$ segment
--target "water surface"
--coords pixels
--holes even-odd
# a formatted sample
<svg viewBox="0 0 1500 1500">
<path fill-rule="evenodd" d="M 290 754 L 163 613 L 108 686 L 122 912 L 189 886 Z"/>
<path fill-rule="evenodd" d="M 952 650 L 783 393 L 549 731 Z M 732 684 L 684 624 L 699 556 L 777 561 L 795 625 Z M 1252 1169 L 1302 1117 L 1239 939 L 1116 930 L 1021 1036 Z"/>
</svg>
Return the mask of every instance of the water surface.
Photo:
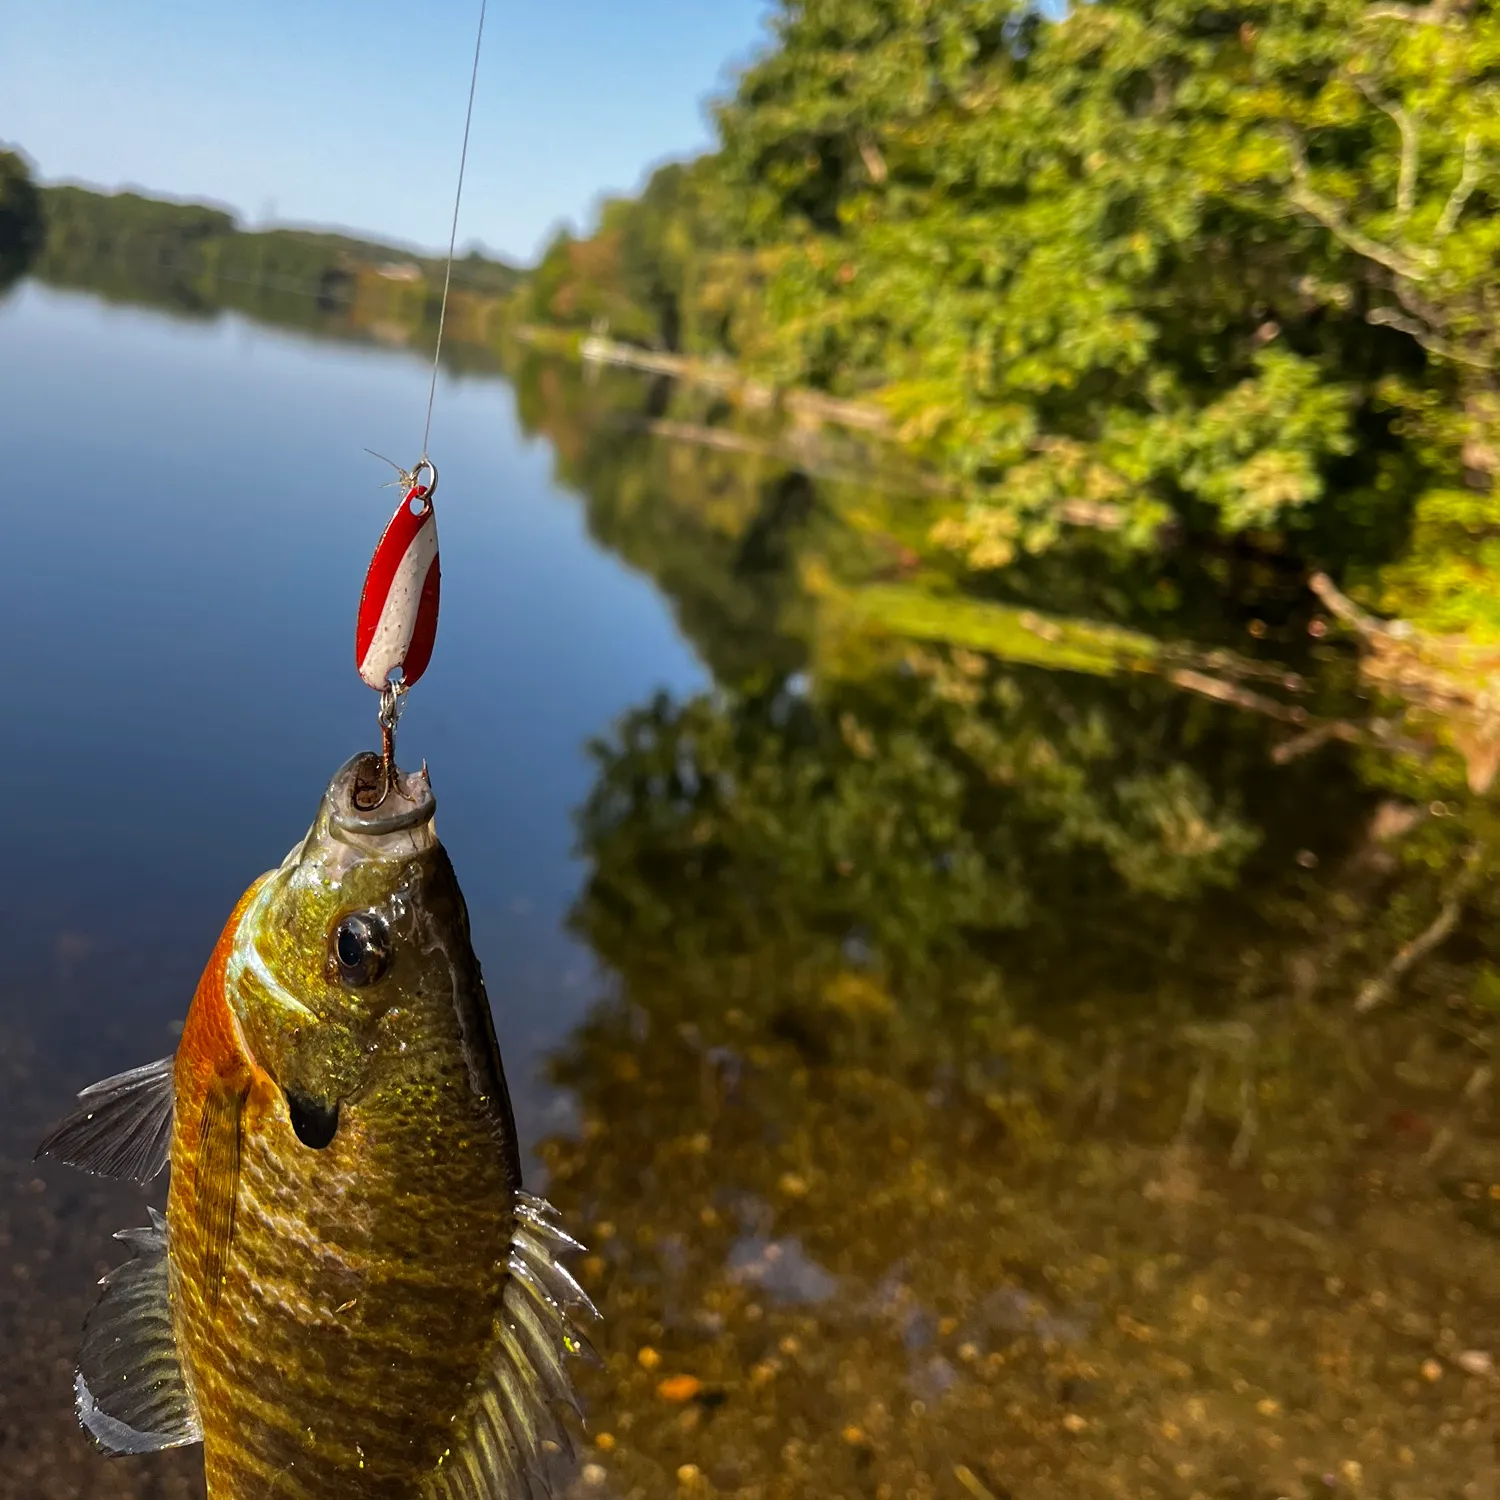
<svg viewBox="0 0 1500 1500">
<path fill-rule="evenodd" d="M 19 1381 L 50 1418 L 67 1415 L 70 1329 L 110 1243 L 97 1184 L 27 1165 L 38 1130 L 93 1078 L 170 1052 L 200 968 L 238 894 L 303 835 L 328 776 L 351 754 L 376 742 L 375 698 L 353 671 L 353 619 L 365 563 L 396 500 L 368 446 L 412 461 L 427 397 L 427 371 L 416 356 L 315 342 L 229 318 L 179 320 L 29 283 L 0 304 L 0 445 L 9 475 L 0 561 L 0 633 L 5 649 L 6 852 L 0 880 L 9 943 L 0 983 L 0 1043 L 14 1070 L 0 1107 L 0 1151 L 28 1215 L 0 1243 L 27 1280 L 3 1279 L 0 1348 L 29 1370 L 0 1378 L 0 1408 Z M 704 675 L 655 590 L 589 538 L 578 506 L 550 480 L 550 452 L 519 430 L 509 389 L 496 379 L 443 379 L 438 395 L 432 450 L 442 456 L 440 515 L 445 598 L 437 654 L 400 727 L 403 761 L 429 760 L 440 802 L 440 826 L 465 890 L 527 1141 L 570 1118 L 537 1069 L 598 992 L 592 955 L 562 928 L 582 875 L 570 814 L 591 783 L 584 742 L 645 693 L 695 688 Z M 37 1410 L 9 1407 L 0 1429 L 32 1452 Z M 60 1253 L 47 1202 L 64 1202 L 71 1254 Z M 0 1493 L 34 1496 L 33 1482 L 8 1478 L 0 1454 Z M 104 1466 L 98 1484 L 151 1483 Z M 63 1292 L 66 1309 L 17 1308 Z M 81 1446 L 52 1419 L 45 1441 Z M 116 1195 L 103 1194 L 111 1212 L 139 1215 Z M 50 1381 L 34 1370 L 45 1334 Z"/>
<path fill-rule="evenodd" d="M 445 576 L 439 647 L 402 727 L 403 759 L 429 759 L 533 1160 L 590 1252 L 579 1272 L 604 1311 L 579 1494 L 1044 1500 L 1116 1496 L 1494 1496 L 1499 1485 L 1500 1127 L 1493 1056 L 1500 1008 L 1500 830 L 1472 736 L 1383 700 L 1353 645 L 1326 631 L 1295 558 L 1199 543 L 1145 559 L 1085 541 L 957 593 L 923 565 L 896 487 L 862 482 L 690 392 L 509 353 L 508 372 L 443 378 L 434 429 Z M 372 737 L 372 696 L 354 678 L 349 635 L 362 566 L 394 499 L 363 445 L 412 458 L 427 372 L 412 353 L 272 331 L 235 317 L 184 320 L 27 285 L 0 307 L 0 428 L 11 478 L 0 573 L 0 638 L 7 640 L 7 957 L 1 976 L 0 1495 L 196 1495 L 192 1455 L 104 1465 L 71 1429 L 69 1362 L 90 1287 L 140 1197 L 28 1163 L 30 1143 L 72 1088 L 168 1049 L 200 964 L 236 894 L 299 836 L 333 767 Z"/>
<path fill-rule="evenodd" d="M 42 1045 L 93 1047 L 78 1069 L 98 1062 L 100 1024 L 145 1046 L 183 1008 L 196 969 L 238 892 L 300 837 L 332 768 L 375 739 L 372 695 L 352 671 L 352 620 L 365 563 L 395 500 L 366 445 L 403 456 L 419 439 L 427 379 L 418 359 L 313 343 L 228 317 L 216 322 L 176 321 L 27 284 L 0 309 L 5 450 L 15 477 L 0 570 L 0 630 L 7 641 L 7 758 L 26 778 L 10 809 L 6 904 L 13 916 L 12 971 L 36 976 L 87 963 L 87 992 L 26 1014 Z M 588 538 L 579 509 L 550 481 L 548 451 L 519 432 L 507 387 L 494 380 L 443 381 L 432 444 L 442 456 L 444 602 L 440 650 L 401 727 L 402 758 L 430 761 L 442 804 L 443 834 L 462 876 L 483 957 L 504 1010 L 519 1074 L 583 1012 L 588 954 L 560 934 L 560 920 L 580 880 L 569 815 L 590 784 L 584 740 L 653 688 L 690 689 L 703 675 L 655 591 Z M 105 958 L 153 970 L 99 994 Z"/>
</svg>

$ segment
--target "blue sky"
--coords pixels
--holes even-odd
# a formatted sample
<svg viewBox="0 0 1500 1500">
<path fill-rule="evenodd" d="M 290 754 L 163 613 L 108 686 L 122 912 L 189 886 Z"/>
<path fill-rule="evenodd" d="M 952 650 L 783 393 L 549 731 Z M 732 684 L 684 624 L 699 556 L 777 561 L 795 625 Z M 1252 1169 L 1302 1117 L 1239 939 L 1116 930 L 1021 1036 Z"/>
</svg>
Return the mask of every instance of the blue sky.
<svg viewBox="0 0 1500 1500">
<path fill-rule="evenodd" d="M 24 149 L 42 176 L 226 203 L 248 219 L 338 225 L 426 247 L 446 245 L 479 0 L 256 0 L 252 4 L 171 0 L 136 6 L 120 0 L 0 0 L 0 140 Z M 712 139 L 703 101 L 728 89 L 733 71 L 766 43 L 767 0 L 490 0 L 458 240 L 528 261 L 560 221 L 584 222 L 601 192 L 630 190 L 656 160 L 700 150 Z"/>
</svg>

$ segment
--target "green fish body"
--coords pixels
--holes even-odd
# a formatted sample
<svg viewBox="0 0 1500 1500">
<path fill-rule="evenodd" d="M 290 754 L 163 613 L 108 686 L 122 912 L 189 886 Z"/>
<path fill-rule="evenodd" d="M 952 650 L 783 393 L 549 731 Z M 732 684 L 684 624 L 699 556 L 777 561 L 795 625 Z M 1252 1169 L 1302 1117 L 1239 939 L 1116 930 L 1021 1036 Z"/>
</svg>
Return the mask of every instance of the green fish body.
<svg viewBox="0 0 1500 1500">
<path fill-rule="evenodd" d="M 87 1324 L 75 1387 L 81 1421 L 107 1451 L 140 1452 L 202 1440 L 209 1500 L 501 1500 L 543 1485 L 571 1444 L 558 1407 L 577 1404 L 565 1360 L 587 1349 L 572 1310 L 593 1308 L 560 1259 L 576 1248 L 545 1203 L 524 1193 L 515 1130 L 494 1028 L 457 881 L 433 828 L 434 802 L 425 776 L 404 776 L 378 806 L 378 760 L 359 756 L 333 778 L 310 832 L 279 869 L 254 884 L 231 916 L 198 985 L 176 1057 L 95 1085 L 41 1149 L 86 1168 L 145 1181 L 171 1159 L 167 1215 L 123 1236 L 136 1254 L 114 1273 Z"/>
</svg>

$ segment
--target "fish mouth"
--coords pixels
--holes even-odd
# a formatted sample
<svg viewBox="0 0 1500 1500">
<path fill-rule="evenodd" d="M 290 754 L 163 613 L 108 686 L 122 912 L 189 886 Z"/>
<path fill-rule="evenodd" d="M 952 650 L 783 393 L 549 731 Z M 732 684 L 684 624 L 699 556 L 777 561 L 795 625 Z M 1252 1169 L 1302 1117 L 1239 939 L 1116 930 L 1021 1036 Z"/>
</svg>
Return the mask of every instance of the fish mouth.
<svg viewBox="0 0 1500 1500">
<path fill-rule="evenodd" d="M 425 764 L 419 772 L 402 772 L 395 768 L 387 788 L 382 759 L 371 751 L 352 757 L 333 777 L 325 795 L 330 827 L 340 834 L 376 838 L 398 832 L 420 829 L 432 824 L 437 805 Z"/>
</svg>

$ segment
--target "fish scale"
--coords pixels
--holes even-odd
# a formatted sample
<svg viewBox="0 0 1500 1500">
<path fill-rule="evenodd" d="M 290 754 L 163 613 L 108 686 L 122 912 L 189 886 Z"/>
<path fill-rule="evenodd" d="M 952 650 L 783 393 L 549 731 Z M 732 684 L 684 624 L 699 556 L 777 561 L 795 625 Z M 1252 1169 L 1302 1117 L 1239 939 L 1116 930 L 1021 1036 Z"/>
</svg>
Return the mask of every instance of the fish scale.
<svg viewBox="0 0 1500 1500">
<path fill-rule="evenodd" d="M 208 1479 L 231 1500 L 258 1493 L 268 1473 L 296 1474 L 317 1495 L 354 1472 L 347 1493 L 375 1499 L 436 1464 L 448 1441 L 440 1427 L 415 1435 L 404 1424 L 372 1423 L 357 1453 L 348 1423 L 369 1390 L 380 1390 L 380 1406 L 399 1413 L 428 1407 L 460 1415 L 488 1344 L 504 1286 L 503 1267 L 515 1221 L 510 1205 L 515 1186 L 471 1088 L 458 1015 L 483 995 L 474 974 L 452 1008 L 404 1011 L 388 1019 L 379 1045 L 418 1060 L 399 1086 L 352 1107 L 329 1149 L 314 1153 L 296 1141 L 284 1104 L 272 1097 L 273 1118 L 254 1137 L 242 1167 L 234 1249 L 216 1316 L 202 1302 L 188 1334 L 205 1352 L 238 1350 L 239 1359 L 195 1358 L 215 1373 L 201 1397 L 225 1413 L 222 1439 L 205 1446 Z M 359 1317 L 332 1328 L 316 1314 L 352 1299 Z M 325 1264 L 330 1258 L 352 1268 L 341 1275 Z M 412 1189 L 412 1165 L 421 1167 L 420 1188 Z M 312 1269 L 304 1246 L 320 1247 Z"/>
<path fill-rule="evenodd" d="M 499 1309 L 504 1277 L 496 1273 L 509 1242 L 514 1216 L 493 1211 L 510 1196 L 491 1154 L 449 1161 L 466 1192 L 481 1183 L 491 1191 L 474 1212 L 460 1213 L 441 1176 L 427 1195 L 409 1195 L 399 1209 L 374 1221 L 389 1231 L 377 1237 L 362 1200 L 384 1187 L 378 1158 L 361 1166 L 330 1146 L 327 1161 L 277 1148 L 276 1133 L 269 1131 L 244 1162 L 235 1249 L 216 1322 L 203 1329 L 206 1338 L 250 1353 L 232 1369 L 222 1360 L 210 1364 L 223 1374 L 209 1398 L 227 1413 L 225 1442 L 206 1449 L 207 1469 L 230 1497 L 256 1492 L 241 1478 L 244 1452 L 257 1434 L 252 1475 L 291 1464 L 318 1477 L 359 1471 L 352 1443 L 343 1440 L 352 1412 L 376 1395 L 375 1408 L 398 1415 L 430 1404 L 460 1411 Z M 399 1427 L 373 1423 L 375 1442 L 365 1443 L 360 1494 L 379 1495 L 384 1477 L 405 1481 L 414 1465 L 413 1439 Z M 384 1150 L 397 1159 L 426 1144 L 396 1131 Z M 415 1454 L 418 1469 L 433 1466 L 445 1443 L 427 1434 L 427 1449 Z M 316 1243 L 325 1253 L 311 1268 L 298 1247 Z M 447 1223 L 452 1234 L 434 1235 L 429 1226 Z M 257 1395 L 258 1420 L 243 1396 Z M 351 1299 L 356 1305 L 340 1317 L 336 1309 Z"/>
</svg>

